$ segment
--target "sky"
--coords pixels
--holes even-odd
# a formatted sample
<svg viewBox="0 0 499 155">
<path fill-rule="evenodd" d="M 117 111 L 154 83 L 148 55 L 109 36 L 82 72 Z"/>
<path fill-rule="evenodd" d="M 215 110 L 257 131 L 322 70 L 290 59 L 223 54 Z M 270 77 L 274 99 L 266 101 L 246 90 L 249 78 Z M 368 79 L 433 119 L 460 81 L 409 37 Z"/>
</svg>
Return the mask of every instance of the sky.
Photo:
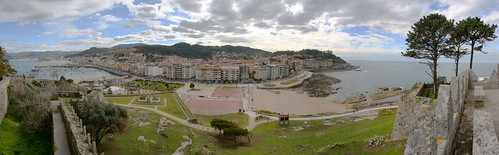
<svg viewBox="0 0 499 155">
<path fill-rule="evenodd" d="M 83 50 L 93 47 L 107 47 L 127 43 L 137 43 L 170 45 L 181 42 L 204 45 L 239 45 L 271 51 L 308 49 L 333 50 L 335 54 L 347 59 L 409 61 L 414 59 L 402 57 L 400 53 L 406 50 L 405 38 L 412 25 L 425 15 L 439 13 L 457 21 L 470 17 L 480 17 L 488 24 L 499 24 L 499 1 L 495 0 L 364 0 L 357 1 L 337 0 L 144 0 L 0 0 L 0 45 L 10 53 L 29 51 L 68 51 Z M 484 49 L 488 54 L 475 54 L 474 62 L 499 63 L 499 39 L 492 42 L 487 42 Z M 464 56 L 463 61 L 469 61 L 469 56 Z M 499 37 L 499 29 L 496 33 Z"/>
</svg>

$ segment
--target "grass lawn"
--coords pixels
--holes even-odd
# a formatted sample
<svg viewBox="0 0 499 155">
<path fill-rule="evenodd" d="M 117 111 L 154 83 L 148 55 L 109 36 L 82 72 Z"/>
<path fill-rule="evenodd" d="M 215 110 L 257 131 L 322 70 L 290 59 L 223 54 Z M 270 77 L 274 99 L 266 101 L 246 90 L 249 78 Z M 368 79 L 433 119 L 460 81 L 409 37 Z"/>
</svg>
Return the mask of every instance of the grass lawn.
<svg viewBox="0 0 499 155">
<path fill-rule="evenodd" d="M 336 143 L 344 143 L 344 147 L 333 149 L 326 149 L 328 154 L 401 154 L 405 148 L 405 142 L 391 142 L 381 146 L 375 147 L 371 147 L 364 141 L 375 136 L 387 135 L 391 134 L 395 116 L 393 113 L 389 114 L 385 111 L 383 115 L 373 120 L 366 119 L 358 122 L 348 121 L 342 122 L 337 119 L 332 120 L 337 125 L 327 126 L 322 125 L 323 120 L 313 121 L 290 121 L 290 125 L 286 126 L 280 126 L 277 121 L 257 126 L 250 134 L 253 134 L 252 143 L 248 144 L 246 140 L 241 138 L 241 144 L 238 148 L 232 147 L 228 144 L 223 144 L 218 148 L 217 152 L 226 152 L 227 150 L 232 154 L 318 154 L 317 150 Z M 293 127 L 301 126 L 303 127 L 311 125 L 300 131 L 295 131 Z"/>
<path fill-rule="evenodd" d="M 135 97 L 133 96 L 128 96 L 126 97 L 105 97 L 105 101 L 119 104 L 127 104 Z"/>
<path fill-rule="evenodd" d="M 288 85 L 296 82 L 300 80 L 297 79 L 290 79 L 292 80 L 288 80 L 280 83 L 282 85 Z"/>
<path fill-rule="evenodd" d="M 166 127 L 164 131 L 163 130 L 164 135 L 156 132 L 158 122 L 162 116 L 152 112 L 143 110 L 139 110 L 130 114 L 130 118 L 128 120 L 128 126 L 125 132 L 104 138 L 98 149 L 99 153 L 104 152 L 109 155 L 118 154 L 128 154 L 132 155 L 145 154 L 172 154 L 179 147 L 181 142 L 188 141 L 181 137 L 187 135 L 193 139 L 208 139 L 212 138 L 204 132 L 195 130 L 192 133 L 188 126 L 186 127 L 175 122 L 175 125 Z M 134 124 L 135 122 L 134 118 L 142 118 L 140 122 L 151 122 L 151 124 L 140 127 Z M 148 140 L 146 142 L 138 140 L 139 135 Z M 192 147 L 200 148 L 204 147 L 201 145 L 193 145 Z M 148 141 L 150 140 L 155 141 L 155 142 Z"/>
<path fill-rule="evenodd" d="M 38 133 L 33 134 L 27 132 L 22 129 L 21 122 L 17 117 L 7 114 L 0 125 L 0 154 L 53 154 L 52 134 Z"/>
<path fill-rule="evenodd" d="M 186 118 L 182 110 L 177 102 L 174 97 L 172 93 L 166 93 L 168 94 L 158 95 L 161 97 L 161 101 L 159 102 L 162 104 L 165 102 L 163 101 L 166 96 L 167 100 L 167 106 L 165 107 L 158 107 L 158 110 L 160 110 L 177 117 L 182 119 L 186 119 Z"/>
<path fill-rule="evenodd" d="M 217 115 L 196 115 L 198 119 L 198 124 L 205 126 L 211 127 L 210 122 L 212 120 L 218 118 L 235 122 L 236 121 L 241 128 L 244 128 L 248 126 L 249 122 L 249 117 L 247 114 L 241 113 L 231 113 L 233 114 Z"/>
<path fill-rule="evenodd" d="M 325 154 L 403 154 L 405 147 L 405 142 L 401 141 L 384 143 L 382 146 L 372 147 L 365 142 L 366 140 L 376 136 L 387 135 L 391 134 L 393 125 L 395 118 L 395 110 L 386 110 L 380 112 L 381 116 L 372 120 L 367 119 L 356 122 L 352 119 L 338 118 L 330 120 L 336 125 L 326 126 L 323 125 L 323 120 L 309 121 L 290 121 L 290 125 L 282 126 L 276 121 L 266 124 L 265 123 L 258 126 L 251 132 L 252 138 L 249 144 L 246 138 L 238 138 L 239 146 L 235 147 L 232 140 L 218 140 L 215 134 L 192 129 L 179 124 L 166 128 L 165 133 L 167 137 L 161 135 L 156 133 L 156 128 L 157 122 L 161 117 L 157 114 L 150 112 L 146 114 L 142 113 L 143 117 L 149 116 L 152 119 L 142 119 L 142 121 L 150 121 L 152 124 L 140 127 L 131 125 L 135 123 L 132 117 L 140 113 L 135 111 L 129 119 L 129 126 L 125 132 L 105 139 L 99 149 L 107 154 L 171 154 L 182 142 L 187 141 L 180 137 L 186 134 L 193 139 L 193 143 L 190 148 L 190 152 L 183 152 L 186 154 L 205 154 L 209 153 L 216 154 L 317 154 L 320 149 L 336 143 L 344 143 L 344 147 L 325 150 Z M 157 141 L 156 143 L 137 141 L 138 136 L 144 136 L 145 139 Z M 231 114 L 221 116 L 227 119 L 231 117 L 248 117 L 240 115 Z M 202 122 L 211 118 L 202 116 L 198 116 L 198 120 Z M 299 126 L 305 128 L 296 132 L 294 129 Z"/>
</svg>

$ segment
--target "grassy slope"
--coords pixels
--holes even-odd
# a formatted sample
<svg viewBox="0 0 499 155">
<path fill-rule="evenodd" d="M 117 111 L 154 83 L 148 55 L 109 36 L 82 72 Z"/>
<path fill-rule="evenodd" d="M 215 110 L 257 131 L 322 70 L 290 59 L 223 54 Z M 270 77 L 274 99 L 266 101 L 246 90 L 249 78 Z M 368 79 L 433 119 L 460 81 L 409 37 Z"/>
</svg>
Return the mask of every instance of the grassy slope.
<svg viewBox="0 0 499 155">
<path fill-rule="evenodd" d="M 22 129 L 21 123 L 19 119 L 9 114 L 7 114 L 0 125 L 0 154 L 53 154 L 52 139 L 51 134 L 32 134 L 27 132 Z"/>
<path fill-rule="evenodd" d="M 368 147 L 364 141 L 377 135 L 382 135 L 391 134 L 392 127 L 395 119 L 395 115 L 379 116 L 374 120 L 364 120 L 357 122 L 338 123 L 337 125 L 327 126 L 320 125 L 321 121 L 309 121 L 305 124 L 304 121 L 291 121 L 291 126 L 280 126 L 276 121 L 269 124 L 263 124 L 259 126 L 252 131 L 253 137 L 252 143 L 241 146 L 236 149 L 228 147 L 223 147 L 217 148 L 217 152 L 221 151 L 225 152 L 228 149 L 231 153 L 240 154 L 312 154 L 316 154 L 319 149 L 335 143 L 344 143 L 345 147 L 338 149 L 329 149 L 327 154 L 398 154 L 402 152 L 405 147 L 402 143 L 392 142 L 382 147 Z M 301 131 L 295 131 L 290 127 L 297 126 L 304 126 L 304 125 L 313 125 Z M 301 150 L 296 146 L 305 146 Z M 317 136 L 318 133 L 325 133 L 321 136 Z"/>
<path fill-rule="evenodd" d="M 324 126 L 322 120 L 314 121 L 291 121 L 289 126 L 280 126 L 277 122 L 273 122 L 257 126 L 251 133 L 253 137 L 250 145 L 244 137 L 239 139 L 240 146 L 234 148 L 232 139 L 222 142 L 213 137 L 217 134 L 210 134 L 183 126 L 178 124 L 168 128 L 165 132 L 169 138 L 163 137 L 156 133 L 156 123 L 143 127 L 135 127 L 130 125 L 131 121 L 129 119 L 129 128 L 125 133 L 115 136 L 110 140 L 105 141 L 103 149 L 108 154 L 147 154 L 148 148 L 151 154 L 158 154 L 162 153 L 171 154 L 184 140 L 180 136 L 187 135 L 193 138 L 192 153 L 203 152 L 205 145 L 209 146 L 208 150 L 217 152 L 214 154 L 316 154 L 319 149 L 335 143 L 344 143 L 344 148 L 327 149 L 327 154 L 402 154 L 405 147 L 405 142 L 392 142 L 376 147 L 371 147 L 367 145 L 366 140 L 377 135 L 384 135 L 391 134 L 391 132 L 395 118 L 394 111 L 390 112 L 381 112 L 382 115 L 373 120 L 364 120 L 356 122 L 350 121 L 341 122 L 342 119 L 335 119 L 330 121 L 336 122 L 336 125 L 330 126 Z M 157 141 L 157 143 L 147 145 L 137 140 L 138 136 L 145 136 L 145 138 Z M 305 126 L 310 125 L 312 126 L 300 131 L 294 131 L 292 127 L 301 126 Z M 151 112 L 149 115 L 154 117 L 156 121 L 161 117 Z M 319 136 L 318 133 L 325 133 Z M 302 149 L 297 147 L 302 145 Z"/>
<path fill-rule="evenodd" d="M 226 120 L 233 121 L 233 122 L 237 120 L 239 126 L 243 128 L 247 127 L 249 123 L 249 117 L 247 114 L 241 113 L 231 113 L 233 114 L 217 115 L 211 115 L 213 116 L 207 115 L 196 115 L 198 119 L 198 124 L 205 126 L 211 127 L 210 122 L 212 120 L 218 118 Z"/>
<path fill-rule="evenodd" d="M 208 136 L 205 132 L 194 130 L 196 132 L 191 132 L 190 128 L 177 123 L 173 126 L 166 127 L 164 133 L 169 137 L 165 137 L 157 133 L 156 134 L 157 125 L 161 116 L 155 113 L 148 111 L 147 116 L 150 116 L 153 120 L 152 124 L 145 126 L 140 127 L 132 125 L 135 122 L 131 119 L 128 120 L 128 126 L 127 130 L 123 133 L 115 135 L 111 137 L 105 138 L 102 143 L 99 147 L 99 151 L 110 155 L 115 154 L 128 154 L 132 155 L 145 154 L 171 154 L 179 147 L 181 142 L 188 141 L 182 138 L 182 136 L 187 135 L 192 138 L 197 139 L 206 139 L 210 141 L 214 141 L 214 137 Z M 144 136 L 144 138 L 148 140 L 153 140 L 157 143 L 143 142 L 138 140 L 138 136 Z M 194 144 L 193 147 L 200 148 L 204 147 L 199 144 Z M 139 112 L 134 112 L 131 116 L 135 115 Z M 196 135 L 191 134 L 195 133 Z"/>
<path fill-rule="evenodd" d="M 177 102 L 174 97 L 172 93 L 168 93 L 168 94 L 161 95 L 162 99 L 165 97 L 167 98 L 167 106 L 165 107 L 158 107 L 158 110 L 164 111 L 165 112 L 182 119 L 186 119 L 186 118 L 182 110 Z M 164 101 L 162 100 L 161 103 L 162 105 Z"/>
<path fill-rule="evenodd" d="M 300 80 L 296 79 L 290 79 L 292 80 L 289 80 L 279 83 L 283 85 L 288 85 L 296 82 Z"/>
</svg>

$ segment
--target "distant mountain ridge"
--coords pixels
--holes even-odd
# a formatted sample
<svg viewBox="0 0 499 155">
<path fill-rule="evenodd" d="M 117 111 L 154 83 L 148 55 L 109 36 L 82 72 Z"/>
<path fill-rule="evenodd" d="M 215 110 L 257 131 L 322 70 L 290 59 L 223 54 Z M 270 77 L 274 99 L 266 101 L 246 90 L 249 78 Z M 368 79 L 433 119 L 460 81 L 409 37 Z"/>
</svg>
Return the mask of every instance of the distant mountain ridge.
<svg viewBox="0 0 499 155">
<path fill-rule="evenodd" d="M 92 54 L 103 53 L 114 50 L 128 48 L 135 48 L 137 53 L 151 54 L 168 55 L 177 55 L 182 57 L 189 58 L 211 59 L 215 53 L 220 52 L 232 53 L 239 54 L 243 54 L 240 58 L 247 59 L 254 59 L 250 56 L 253 55 L 258 54 L 262 56 L 272 56 L 284 54 L 290 56 L 295 54 L 304 55 L 300 57 L 294 57 L 300 59 L 306 59 L 311 58 L 317 60 L 323 60 L 332 59 L 336 63 L 346 63 L 344 60 L 328 51 L 325 52 L 317 50 L 311 49 L 306 49 L 298 51 L 277 51 L 273 53 L 268 51 L 242 46 L 234 46 L 230 45 L 218 46 L 205 46 L 197 44 L 192 45 L 187 43 L 182 42 L 170 46 L 168 45 L 150 45 L 138 43 L 136 44 L 122 44 L 114 46 L 110 48 L 99 48 L 93 47 L 84 51 L 66 56 L 71 57 L 87 55 Z"/>
<path fill-rule="evenodd" d="M 46 51 L 42 52 L 28 52 L 10 53 L 6 53 L 6 56 L 12 58 L 54 58 L 71 55 L 81 52 L 82 51 Z"/>
</svg>

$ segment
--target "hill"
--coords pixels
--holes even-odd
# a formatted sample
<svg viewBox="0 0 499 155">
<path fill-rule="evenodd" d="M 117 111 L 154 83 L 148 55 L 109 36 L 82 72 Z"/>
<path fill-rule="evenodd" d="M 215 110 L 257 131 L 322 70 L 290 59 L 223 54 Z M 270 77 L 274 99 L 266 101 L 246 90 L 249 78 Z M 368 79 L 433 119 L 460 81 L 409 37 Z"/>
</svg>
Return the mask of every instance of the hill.
<svg viewBox="0 0 499 155">
<path fill-rule="evenodd" d="M 212 58 L 213 54 L 217 52 L 237 53 L 241 53 L 252 54 L 257 53 L 270 54 L 270 52 L 258 49 L 249 48 L 249 47 L 227 45 L 223 46 L 204 46 L 196 44 L 195 45 L 191 45 L 187 43 L 178 43 L 171 46 L 159 45 L 154 45 L 136 46 L 137 52 L 144 53 L 148 53 L 164 55 L 176 55 L 188 58 Z"/>
<path fill-rule="evenodd" d="M 273 53 L 264 50 L 241 46 L 223 45 L 225 46 L 205 46 L 197 44 L 192 45 L 187 43 L 182 42 L 170 46 L 166 45 L 160 45 L 132 44 L 123 44 L 119 45 L 109 48 L 99 48 L 93 47 L 79 53 L 68 56 L 70 57 L 77 56 L 81 56 L 89 54 L 100 53 L 104 53 L 113 50 L 127 48 L 134 48 L 138 49 L 135 52 L 147 54 L 170 55 L 177 55 L 182 57 L 189 58 L 211 59 L 214 54 L 218 52 L 222 52 L 240 54 L 245 55 L 238 58 L 250 59 L 257 54 L 261 56 L 273 56 L 285 54 L 285 55 L 292 56 L 297 54 L 302 56 L 295 56 L 295 58 L 302 59 L 308 59 L 327 60 L 332 59 L 334 63 L 346 63 L 344 60 L 328 51 L 322 51 L 311 49 L 306 49 L 298 51 L 277 51 Z"/>
<path fill-rule="evenodd" d="M 143 46 L 147 44 L 138 43 L 134 43 L 136 44 L 122 44 L 114 46 L 110 48 L 102 48 L 92 47 L 89 49 L 82 51 L 78 53 L 75 53 L 71 55 L 67 55 L 67 57 L 72 57 L 81 56 L 89 54 L 104 53 L 113 50 L 128 48 L 132 48 L 138 46 Z"/>
<path fill-rule="evenodd" d="M 79 51 L 46 51 L 44 52 L 28 52 L 10 53 L 6 53 L 7 57 L 16 58 L 56 58 L 58 57 L 71 55 L 81 52 Z"/>
<path fill-rule="evenodd" d="M 337 56 L 333 54 L 329 51 L 321 51 L 313 49 L 303 49 L 305 50 L 295 51 L 277 51 L 271 54 L 274 55 L 287 55 L 289 56 L 294 55 L 296 54 L 301 56 L 295 56 L 295 58 L 300 59 L 308 59 L 310 58 L 318 60 L 325 60 L 332 59 L 334 63 L 340 63 L 338 64 L 346 63 L 346 61 Z"/>
</svg>

